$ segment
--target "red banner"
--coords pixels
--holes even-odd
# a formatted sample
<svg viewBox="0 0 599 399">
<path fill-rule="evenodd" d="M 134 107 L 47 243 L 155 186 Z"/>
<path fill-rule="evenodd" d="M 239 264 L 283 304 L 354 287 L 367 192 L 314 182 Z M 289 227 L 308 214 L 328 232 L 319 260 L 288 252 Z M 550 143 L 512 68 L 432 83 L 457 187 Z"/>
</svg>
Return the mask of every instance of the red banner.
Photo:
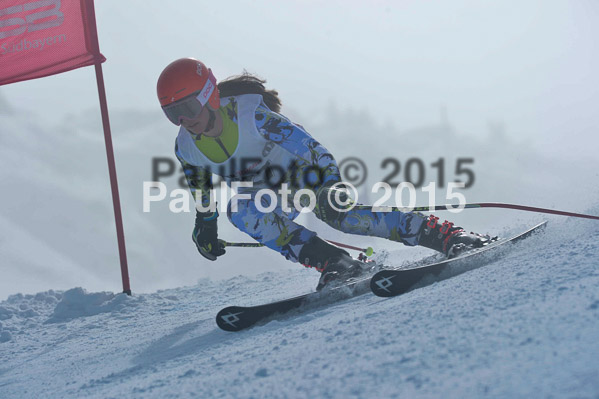
<svg viewBox="0 0 599 399">
<path fill-rule="evenodd" d="M 52 75 L 85 66 L 101 63 L 106 60 L 99 50 L 93 6 L 93 0 L 0 0 L 0 85 Z"/>
</svg>

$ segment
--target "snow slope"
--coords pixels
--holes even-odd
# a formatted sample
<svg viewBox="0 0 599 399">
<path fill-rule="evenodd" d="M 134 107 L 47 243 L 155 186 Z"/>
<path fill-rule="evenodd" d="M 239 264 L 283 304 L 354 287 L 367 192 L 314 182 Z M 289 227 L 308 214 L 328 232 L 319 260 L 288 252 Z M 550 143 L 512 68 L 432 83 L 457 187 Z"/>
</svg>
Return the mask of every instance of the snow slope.
<svg viewBox="0 0 599 399">
<path fill-rule="evenodd" d="M 144 398 L 230 397 L 235 398 L 283 397 L 291 398 L 500 397 L 558 397 L 595 398 L 599 396 L 599 223 L 591 221 L 553 218 L 545 233 L 522 242 L 502 259 L 482 267 L 394 298 L 382 299 L 369 294 L 236 333 L 221 332 L 215 325 L 214 316 L 221 307 L 232 304 L 258 303 L 304 292 L 314 286 L 318 278 L 314 271 L 300 268 L 285 272 L 263 274 L 256 277 L 239 277 L 219 282 L 206 279 L 193 286 L 128 297 L 124 294 L 92 293 L 76 288 L 63 292 L 49 291 L 33 295 L 13 295 L 0 304 L 0 398 L 112 398 L 121 397 Z M 404 249 L 389 254 L 389 261 L 399 263 L 407 253 Z"/>
</svg>

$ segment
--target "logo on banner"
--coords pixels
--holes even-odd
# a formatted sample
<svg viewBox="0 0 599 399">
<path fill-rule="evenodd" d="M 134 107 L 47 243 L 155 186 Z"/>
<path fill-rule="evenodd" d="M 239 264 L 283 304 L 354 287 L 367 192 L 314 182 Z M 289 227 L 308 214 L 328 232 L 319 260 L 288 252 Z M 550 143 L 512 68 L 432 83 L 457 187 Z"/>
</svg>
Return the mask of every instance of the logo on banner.
<svg viewBox="0 0 599 399">
<path fill-rule="evenodd" d="M 60 10 L 61 4 L 61 0 L 40 0 L 0 9 L 0 39 L 17 36 L 26 32 L 33 32 L 60 26 L 64 21 L 64 15 Z M 53 7 L 42 11 L 35 11 L 49 6 Z M 14 15 L 22 13 L 27 13 L 27 15 L 19 17 Z M 12 29 L 4 30 L 2 28 L 12 27 Z"/>
</svg>

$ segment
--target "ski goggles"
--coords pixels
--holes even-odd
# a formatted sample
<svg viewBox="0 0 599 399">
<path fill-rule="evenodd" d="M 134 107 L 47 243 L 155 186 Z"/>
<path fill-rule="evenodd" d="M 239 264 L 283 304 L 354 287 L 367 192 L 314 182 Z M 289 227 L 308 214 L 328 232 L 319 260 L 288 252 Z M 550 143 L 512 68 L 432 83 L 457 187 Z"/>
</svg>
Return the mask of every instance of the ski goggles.
<svg viewBox="0 0 599 399">
<path fill-rule="evenodd" d="M 209 71 L 209 76 L 204 86 L 201 90 L 171 104 L 161 107 L 169 120 L 176 125 L 179 126 L 182 120 L 192 120 L 198 117 L 206 104 L 209 100 L 216 87 L 216 80 L 210 68 Z"/>
</svg>

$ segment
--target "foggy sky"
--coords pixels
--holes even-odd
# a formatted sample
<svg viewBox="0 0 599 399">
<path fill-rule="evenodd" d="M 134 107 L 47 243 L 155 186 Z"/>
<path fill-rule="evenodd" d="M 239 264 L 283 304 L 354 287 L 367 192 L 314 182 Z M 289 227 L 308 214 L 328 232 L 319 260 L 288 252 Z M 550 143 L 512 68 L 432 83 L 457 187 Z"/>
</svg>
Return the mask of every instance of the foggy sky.
<svg viewBox="0 0 599 399">
<path fill-rule="evenodd" d="M 487 135 L 489 121 L 501 121 L 507 128 L 506 133 L 515 137 L 532 139 L 542 151 L 569 155 L 580 152 L 593 157 L 590 144 L 598 144 L 594 134 L 599 124 L 599 116 L 595 111 L 599 93 L 597 42 L 599 6 L 594 1 L 506 1 L 502 2 L 454 1 L 449 2 L 385 1 L 295 1 L 291 2 L 259 1 L 182 1 L 103 0 L 95 2 L 101 51 L 108 59 L 104 67 L 110 109 L 139 109 L 159 111 L 154 84 L 162 68 L 176 58 L 190 56 L 204 60 L 219 79 L 247 70 L 266 78 L 281 94 L 286 112 L 300 115 L 305 123 L 323 117 L 328 103 L 335 102 L 341 109 L 365 110 L 374 115 L 376 124 L 392 122 L 401 128 L 421 126 L 440 118 L 440 109 L 445 106 L 450 120 L 461 132 L 471 135 Z M 98 106 L 93 68 L 85 68 L 57 76 L 5 86 L 0 91 L 16 106 L 50 123 L 56 123 L 81 110 Z M 165 134 L 175 134 L 165 118 L 163 122 Z"/>
</svg>

